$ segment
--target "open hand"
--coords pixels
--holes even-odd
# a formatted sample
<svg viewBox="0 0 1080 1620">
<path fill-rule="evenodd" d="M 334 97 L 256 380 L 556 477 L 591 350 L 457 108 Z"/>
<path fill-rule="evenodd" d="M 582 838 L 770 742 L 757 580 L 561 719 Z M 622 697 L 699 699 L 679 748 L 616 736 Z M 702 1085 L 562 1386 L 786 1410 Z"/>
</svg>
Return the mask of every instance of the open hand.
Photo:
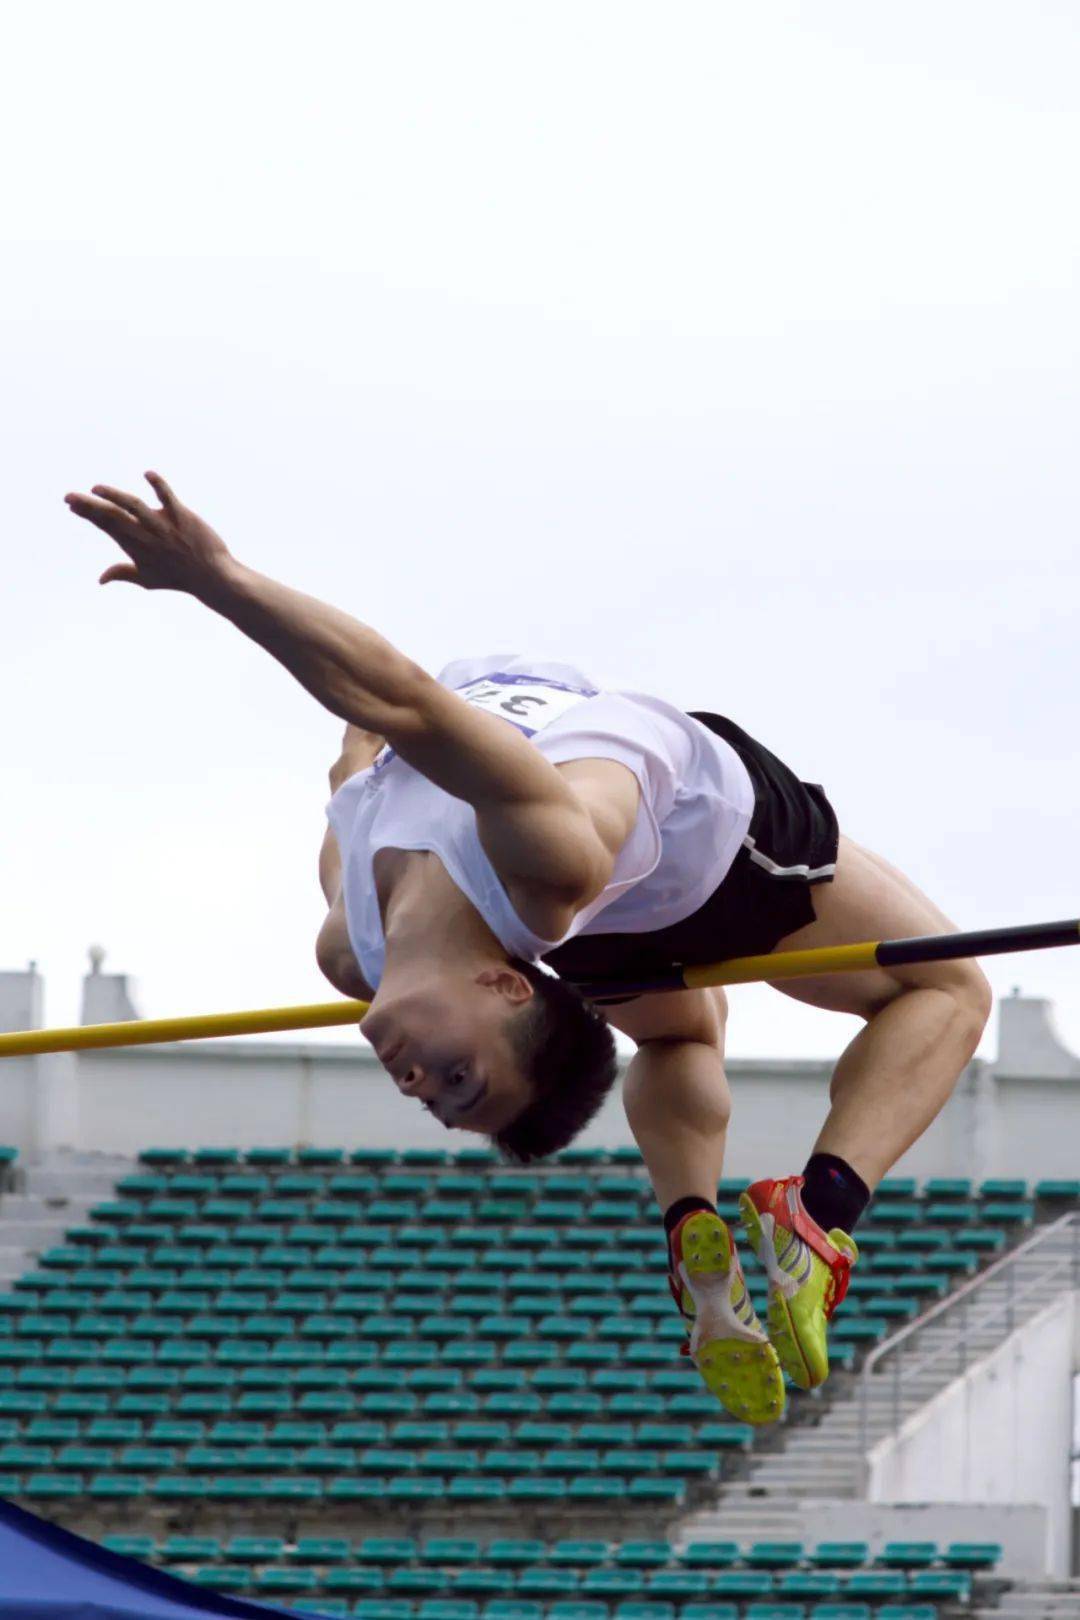
<svg viewBox="0 0 1080 1620">
<path fill-rule="evenodd" d="M 219 578 L 233 558 L 221 538 L 202 520 L 178 501 L 166 481 L 153 471 L 144 475 L 162 504 L 157 510 L 135 496 L 105 485 L 92 486 L 95 499 L 81 494 L 68 494 L 64 498 L 70 510 L 110 535 L 127 555 L 131 562 L 110 566 L 99 578 L 100 585 L 115 581 L 131 582 L 147 589 L 170 589 L 197 595 Z"/>
</svg>

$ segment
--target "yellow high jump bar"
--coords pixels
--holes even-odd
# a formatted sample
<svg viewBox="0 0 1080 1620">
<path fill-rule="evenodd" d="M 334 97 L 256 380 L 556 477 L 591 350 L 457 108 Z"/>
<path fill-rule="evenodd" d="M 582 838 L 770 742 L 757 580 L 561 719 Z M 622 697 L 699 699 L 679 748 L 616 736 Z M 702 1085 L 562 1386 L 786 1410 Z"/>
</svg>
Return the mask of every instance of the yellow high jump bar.
<svg viewBox="0 0 1080 1620">
<path fill-rule="evenodd" d="M 1080 918 L 1009 928 L 845 945 L 727 959 L 716 963 L 689 967 L 641 981 L 608 980 L 578 986 L 594 1000 L 661 991 L 760 982 L 1025 951 L 1080 944 Z M 370 1005 L 357 999 L 334 1002 L 152 1020 L 141 1020 L 0 1034 L 0 1057 L 108 1048 L 356 1024 Z"/>
</svg>

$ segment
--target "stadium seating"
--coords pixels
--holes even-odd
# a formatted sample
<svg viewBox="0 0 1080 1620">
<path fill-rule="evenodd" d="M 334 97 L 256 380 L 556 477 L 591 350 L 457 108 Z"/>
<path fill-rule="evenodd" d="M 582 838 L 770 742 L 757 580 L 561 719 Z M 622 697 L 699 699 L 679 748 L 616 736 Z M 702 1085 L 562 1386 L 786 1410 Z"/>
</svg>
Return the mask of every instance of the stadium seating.
<svg viewBox="0 0 1080 1620">
<path fill-rule="evenodd" d="M 0 1299 L 0 1476 L 12 1495 L 33 1501 L 82 1496 L 96 1500 L 301 1502 L 394 1499 L 407 1503 L 655 1503 L 679 1506 L 708 1495 L 753 1444 L 753 1430 L 726 1417 L 677 1353 L 684 1334 L 666 1288 L 664 1239 L 636 1150 L 568 1149 L 553 1168 L 507 1171 L 490 1151 L 250 1148 L 147 1148 L 130 1174 Z M 863 1256 L 829 1335 L 833 1369 L 853 1368 L 866 1350 L 995 1256 L 1033 1218 L 1075 1203 L 1080 1184 L 970 1181 L 886 1180 L 858 1232 Z M 740 1182 L 721 1182 L 718 1207 L 733 1219 Z M 751 1293 L 762 1308 L 765 1279 L 751 1271 Z"/>
<path fill-rule="evenodd" d="M 507 1171 L 490 1151 L 228 1148 L 147 1148 L 137 1168 L 0 1297 L 0 1492 L 39 1510 L 113 1512 L 109 1545 L 217 1590 L 364 1620 L 935 1620 L 941 1604 L 962 1604 L 993 1571 L 1002 1549 L 981 1545 L 822 1543 L 634 1540 L 630 1526 L 666 1525 L 742 1468 L 755 1431 L 728 1418 L 678 1352 L 684 1330 L 668 1295 L 663 1235 L 639 1158 L 632 1150 L 568 1149 L 553 1167 Z M 838 1377 L 879 1341 L 1017 1241 L 1029 1224 L 1080 1204 L 1080 1182 L 1002 1183 L 885 1181 L 858 1231 L 862 1256 L 829 1338 Z M 413 1527 L 440 1512 L 440 1535 L 344 1535 L 341 1526 L 389 1504 Z M 222 1506 L 248 1515 L 233 1534 L 150 1534 L 166 1513 L 193 1529 L 222 1524 Z M 583 1510 L 624 1539 L 557 1539 L 546 1528 L 553 1515 L 569 1529 Z M 721 1182 L 718 1207 L 734 1220 L 741 1182 Z M 493 1511 L 505 1520 L 501 1536 L 470 1535 Z M 747 1277 L 760 1310 L 765 1282 L 754 1267 Z"/>
</svg>

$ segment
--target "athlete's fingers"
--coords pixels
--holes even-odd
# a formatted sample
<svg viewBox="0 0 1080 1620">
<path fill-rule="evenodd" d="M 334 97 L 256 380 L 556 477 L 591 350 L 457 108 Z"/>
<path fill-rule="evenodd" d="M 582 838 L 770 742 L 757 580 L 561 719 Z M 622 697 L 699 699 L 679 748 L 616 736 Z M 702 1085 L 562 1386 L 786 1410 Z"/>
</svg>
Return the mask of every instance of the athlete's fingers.
<svg viewBox="0 0 1080 1620">
<path fill-rule="evenodd" d="M 181 505 L 168 483 L 158 473 L 148 470 L 144 475 L 157 495 L 164 510 L 174 517 L 180 511 Z"/>
<path fill-rule="evenodd" d="M 138 526 L 133 520 L 114 506 L 79 494 L 68 494 L 64 499 L 70 510 L 89 521 L 115 539 L 122 543 L 138 533 Z"/>
<path fill-rule="evenodd" d="M 99 579 L 99 585 L 115 581 L 120 581 L 136 583 L 140 583 L 140 577 L 137 569 L 129 564 L 119 564 L 111 567 L 105 571 Z"/>
<path fill-rule="evenodd" d="M 105 499 L 140 522 L 149 522 L 156 514 L 138 497 L 110 486 L 96 485 L 92 489 L 92 493 Z"/>
</svg>

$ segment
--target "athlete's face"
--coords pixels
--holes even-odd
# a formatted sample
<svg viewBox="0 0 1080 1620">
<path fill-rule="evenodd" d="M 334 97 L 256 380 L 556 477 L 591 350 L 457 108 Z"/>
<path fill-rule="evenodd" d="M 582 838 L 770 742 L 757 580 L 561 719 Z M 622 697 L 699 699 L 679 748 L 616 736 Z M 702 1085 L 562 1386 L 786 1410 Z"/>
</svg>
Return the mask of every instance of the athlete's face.
<svg viewBox="0 0 1080 1620">
<path fill-rule="evenodd" d="M 510 967 L 487 970 L 475 976 L 439 977 L 382 1000 L 377 995 L 359 1027 L 404 1097 L 414 1099 L 448 1128 L 459 1128 L 490 1135 L 504 1129 L 532 1099 L 532 1088 L 519 1071 L 507 1034 L 508 1020 L 532 997 L 531 985 Z"/>
</svg>

